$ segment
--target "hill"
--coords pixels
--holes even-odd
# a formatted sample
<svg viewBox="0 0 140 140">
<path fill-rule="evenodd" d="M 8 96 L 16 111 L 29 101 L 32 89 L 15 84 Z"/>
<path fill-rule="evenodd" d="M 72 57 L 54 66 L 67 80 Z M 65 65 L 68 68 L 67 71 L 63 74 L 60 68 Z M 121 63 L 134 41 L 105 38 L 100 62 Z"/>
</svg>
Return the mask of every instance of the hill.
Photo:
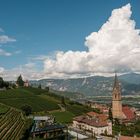
<svg viewBox="0 0 140 140">
<path fill-rule="evenodd" d="M 119 79 L 122 81 L 124 81 L 130 84 L 133 84 L 140 85 L 140 74 L 132 73 L 128 73 L 130 74 L 126 74 L 119 76 Z"/>
<path fill-rule="evenodd" d="M 56 101 L 54 101 L 54 99 L 49 96 L 45 95 L 48 97 L 46 98 L 45 98 L 41 96 L 47 92 L 44 90 L 39 89 L 35 88 L 19 88 L 17 89 L 13 89 L 2 91 L 0 91 L 0 102 L 9 106 L 11 106 L 19 109 L 24 105 L 28 105 L 32 107 L 33 112 L 42 111 L 46 110 L 47 111 L 55 109 L 59 109 L 59 107 Z"/>
<path fill-rule="evenodd" d="M 58 91 L 57 95 L 55 90 L 55 93 L 49 92 L 44 89 L 42 89 L 27 87 L 29 88 L 23 88 L 11 89 L 3 91 L 0 91 L 0 103 L 4 104 L 10 107 L 14 107 L 15 108 L 20 109 L 25 105 L 27 105 L 31 107 L 32 109 L 32 113 L 36 115 L 42 115 L 51 114 L 55 116 L 57 121 L 60 122 L 66 123 L 71 122 L 72 118 L 75 116 L 80 115 L 87 112 L 91 111 L 93 109 L 87 108 L 87 107 L 73 101 L 69 100 L 69 98 L 64 98 L 66 106 L 66 110 L 64 112 L 61 108 L 62 100 L 62 93 L 61 95 Z M 6 110 L 5 106 L 0 106 L 0 109 L 2 109 L 4 110 L 0 112 L 2 113 Z"/>
<path fill-rule="evenodd" d="M 64 92 L 64 91 L 71 92 L 80 93 L 86 96 L 93 96 L 97 95 L 98 96 L 102 96 L 111 95 L 113 85 L 114 81 L 114 77 L 113 77 L 94 76 L 90 77 L 83 78 L 67 79 L 44 79 L 37 81 L 31 81 L 31 82 L 34 86 L 38 86 L 36 85 L 40 84 L 44 87 L 49 86 L 51 89 Z M 125 95 L 140 95 L 140 74 L 130 73 L 131 74 L 127 74 L 119 76 L 118 77 L 121 83 L 122 89 L 122 94 Z"/>
</svg>

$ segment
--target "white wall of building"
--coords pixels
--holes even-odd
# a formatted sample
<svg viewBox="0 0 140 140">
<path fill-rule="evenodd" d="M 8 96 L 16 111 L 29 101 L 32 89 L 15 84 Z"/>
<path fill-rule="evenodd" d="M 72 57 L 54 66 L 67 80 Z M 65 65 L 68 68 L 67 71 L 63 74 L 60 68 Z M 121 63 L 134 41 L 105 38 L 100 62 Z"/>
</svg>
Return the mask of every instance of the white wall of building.
<svg viewBox="0 0 140 140">
<path fill-rule="evenodd" d="M 112 135 L 112 123 L 110 122 L 109 121 L 108 126 L 101 127 L 97 127 L 85 124 L 86 123 L 80 123 L 76 121 L 73 121 L 73 127 L 78 128 L 84 130 L 88 130 L 92 132 L 94 135 L 94 133 L 98 135 L 103 134 L 101 133 L 105 133 L 105 131 L 106 131 L 108 135 Z"/>
</svg>

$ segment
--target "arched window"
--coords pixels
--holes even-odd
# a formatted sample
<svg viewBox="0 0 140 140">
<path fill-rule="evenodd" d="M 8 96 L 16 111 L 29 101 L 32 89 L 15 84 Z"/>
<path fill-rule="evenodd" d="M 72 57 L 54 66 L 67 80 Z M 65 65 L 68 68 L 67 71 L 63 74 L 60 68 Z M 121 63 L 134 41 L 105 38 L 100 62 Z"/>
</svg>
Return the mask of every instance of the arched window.
<svg viewBox="0 0 140 140">
<path fill-rule="evenodd" d="M 115 100 L 117 98 L 117 94 L 115 94 Z"/>
</svg>

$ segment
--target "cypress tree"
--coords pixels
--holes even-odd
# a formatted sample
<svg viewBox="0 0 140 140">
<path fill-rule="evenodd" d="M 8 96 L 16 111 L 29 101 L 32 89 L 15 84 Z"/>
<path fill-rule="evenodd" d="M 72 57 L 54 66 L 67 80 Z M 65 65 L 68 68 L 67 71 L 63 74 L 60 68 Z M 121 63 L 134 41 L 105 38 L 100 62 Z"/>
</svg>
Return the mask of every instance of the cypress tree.
<svg viewBox="0 0 140 140">
<path fill-rule="evenodd" d="M 17 82 L 15 82 L 19 85 L 17 86 L 23 87 L 24 86 L 24 82 L 21 75 L 17 78 Z"/>
</svg>

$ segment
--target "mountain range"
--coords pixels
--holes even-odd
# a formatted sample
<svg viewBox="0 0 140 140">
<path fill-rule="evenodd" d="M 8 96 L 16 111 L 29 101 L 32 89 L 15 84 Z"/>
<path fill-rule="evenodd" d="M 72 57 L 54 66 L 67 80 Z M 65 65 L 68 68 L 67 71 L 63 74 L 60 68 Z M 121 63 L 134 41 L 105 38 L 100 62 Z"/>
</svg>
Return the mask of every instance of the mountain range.
<svg viewBox="0 0 140 140">
<path fill-rule="evenodd" d="M 80 93 L 86 96 L 106 96 L 111 95 L 112 89 L 114 82 L 114 77 L 95 76 L 91 76 L 91 77 L 82 78 L 68 79 L 44 79 L 36 81 L 31 81 L 32 85 L 35 86 L 41 84 L 43 88 L 44 87 L 49 86 L 50 88 L 51 89 L 63 92 L 71 92 Z M 128 73 L 130 74 L 126 74 L 118 76 L 118 78 L 120 82 L 122 90 L 122 95 L 140 95 L 140 74 L 132 73 Z"/>
</svg>

